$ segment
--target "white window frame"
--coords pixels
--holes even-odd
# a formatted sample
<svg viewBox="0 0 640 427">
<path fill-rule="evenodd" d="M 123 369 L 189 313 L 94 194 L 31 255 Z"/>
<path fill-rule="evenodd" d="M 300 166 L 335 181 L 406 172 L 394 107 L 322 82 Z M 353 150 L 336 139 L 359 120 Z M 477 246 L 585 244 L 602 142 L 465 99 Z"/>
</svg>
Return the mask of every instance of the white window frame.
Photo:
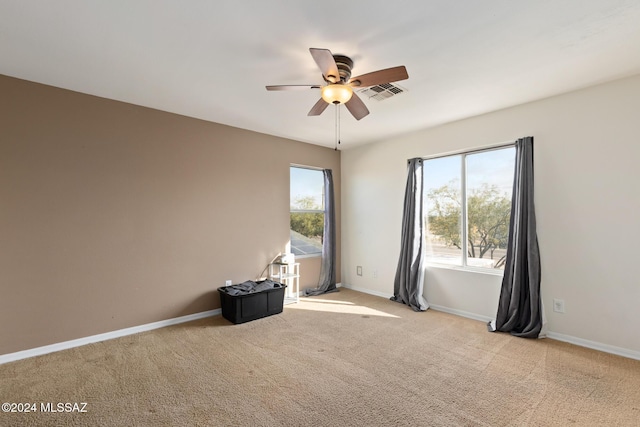
<svg viewBox="0 0 640 427">
<path fill-rule="evenodd" d="M 322 202 L 323 206 L 323 209 L 291 209 L 291 203 L 289 212 L 291 217 L 291 213 L 323 213 L 323 220 L 326 213 L 326 207 L 324 207 L 324 196 Z M 290 164 L 289 170 L 290 172 L 289 176 L 291 176 L 291 168 L 305 169 L 322 172 L 324 170 L 321 168 L 315 167 L 296 164 Z M 315 258 L 322 256 L 322 249 L 320 249 L 320 252 L 311 254 L 301 255 L 296 255 L 296 259 Z M 323 193 L 324 191 L 324 185 L 323 187 Z"/>
<path fill-rule="evenodd" d="M 467 208 L 466 157 L 469 155 L 515 147 L 515 142 L 510 142 L 473 149 L 451 152 L 430 156 L 422 157 L 423 162 L 446 157 L 460 156 L 461 166 L 460 178 L 461 180 L 461 221 L 460 220 L 462 246 L 461 253 L 461 265 L 441 263 L 427 259 L 427 254 L 423 254 L 426 267 L 431 268 L 438 268 L 454 270 L 458 270 L 495 275 L 503 276 L 504 270 L 500 269 L 469 266 L 467 262 L 468 256 L 468 241 L 467 237 L 468 229 L 467 225 L 468 223 Z M 427 166 L 423 163 L 423 167 Z"/>
</svg>

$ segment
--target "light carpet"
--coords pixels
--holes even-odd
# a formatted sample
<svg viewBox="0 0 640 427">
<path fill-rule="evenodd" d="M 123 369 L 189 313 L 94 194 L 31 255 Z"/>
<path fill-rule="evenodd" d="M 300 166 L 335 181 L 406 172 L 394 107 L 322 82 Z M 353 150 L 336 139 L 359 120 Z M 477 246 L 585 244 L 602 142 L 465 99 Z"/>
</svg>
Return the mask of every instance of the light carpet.
<svg viewBox="0 0 640 427">
<path fill-rule="evenodd" d="M 500 333 L 488 333 L 484 323 L 432 310 L 418 314 L 402 304 L 342 288 L 338 293 L 302 299 L 300 303 L 285 306 L 283 313 L 236 326 L 219 316 L 0 365 L 0 402 L 37 403 L 36 413 L 0 413 L 0 426 L 68 425 L 73 426 L 558 426 L 640 426 L 640 362 L 552 340 L 527 340 Z M 41 412 L 41 403 L 85 403 L 87 412 Z"/>
</svg>

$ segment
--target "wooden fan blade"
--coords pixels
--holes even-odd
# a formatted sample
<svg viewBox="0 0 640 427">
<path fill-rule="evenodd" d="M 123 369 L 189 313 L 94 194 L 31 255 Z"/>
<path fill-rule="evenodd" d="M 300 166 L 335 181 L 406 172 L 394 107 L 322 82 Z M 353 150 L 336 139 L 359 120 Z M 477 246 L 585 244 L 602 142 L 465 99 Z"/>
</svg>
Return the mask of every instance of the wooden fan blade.
<svg viewBox="0 0 640 427">
<path fill-rule="evenodd" d="M 355 87 L 366 87 L 403 80 L 408 79 L 408 75 L 405 65 L 381 70 L 354 77 L 349 80 L 349 84 Z"/>
<path fill-rule="evenodd" d="M 351 98 L 345 105 L 350 112 L 358 121 L 369 114 L 369 111 L 366 106 L 360 98 L 354 93 Z"/>
<path fill-rule="evenodd" d="M 324 99 L 320 98 L 320 100 L 314 105 L 310 111 L 309 110 L 308 116 L 317 116 L 321 114 L 327 107 L 329 105 Z"/>
<path fill-rule="evenodd" d="M 294 90 L 318 89 L 322 87 L 319 85 L 270 85 L 265 87 L 269 91 L 273 91 Z"/>
<path fill-rule="evenodd" d="M 327 49 L 309 48 L 310 52 L 321 71 L 326 80 L 330 81 L 331 83 L 335 83 L 340 80 L 340 76 L 338 68 L 334 58 L 331 52 Z"/>
</svg>

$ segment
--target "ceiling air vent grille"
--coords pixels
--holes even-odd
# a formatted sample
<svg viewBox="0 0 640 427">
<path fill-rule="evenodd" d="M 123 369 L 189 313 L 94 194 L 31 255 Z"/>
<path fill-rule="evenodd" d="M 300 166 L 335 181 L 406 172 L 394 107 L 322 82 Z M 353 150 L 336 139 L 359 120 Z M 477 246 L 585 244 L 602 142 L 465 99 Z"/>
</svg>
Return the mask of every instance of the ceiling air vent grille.
<svg viewBox="0 0 640 427">
<path fill-rule="evenodd" d="M 384 83 L 359 90 L 358 92 L 366 96 L 370 99 L 375 99 L 379 101 L 382 101 L 391 97 L 398 95 L 407 91 L 406 89 L 400 86 L 389 83 Z"/>
</svg>

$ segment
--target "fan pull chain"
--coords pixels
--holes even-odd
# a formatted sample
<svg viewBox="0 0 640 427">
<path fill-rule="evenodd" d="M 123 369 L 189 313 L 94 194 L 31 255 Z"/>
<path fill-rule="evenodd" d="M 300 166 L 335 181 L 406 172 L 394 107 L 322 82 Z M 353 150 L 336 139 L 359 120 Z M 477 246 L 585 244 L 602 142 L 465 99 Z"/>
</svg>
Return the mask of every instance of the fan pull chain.
<svg viewBox="0 0 640 427">
<path fill-rule="evenodd" d="M 334 150 L 337 151 L 340 144 L 341 143 L 340 138 L 340 112 L 339 110 L 340 104 L 336 104 L 336 136 L 336 144 Z"/>
</svg>

